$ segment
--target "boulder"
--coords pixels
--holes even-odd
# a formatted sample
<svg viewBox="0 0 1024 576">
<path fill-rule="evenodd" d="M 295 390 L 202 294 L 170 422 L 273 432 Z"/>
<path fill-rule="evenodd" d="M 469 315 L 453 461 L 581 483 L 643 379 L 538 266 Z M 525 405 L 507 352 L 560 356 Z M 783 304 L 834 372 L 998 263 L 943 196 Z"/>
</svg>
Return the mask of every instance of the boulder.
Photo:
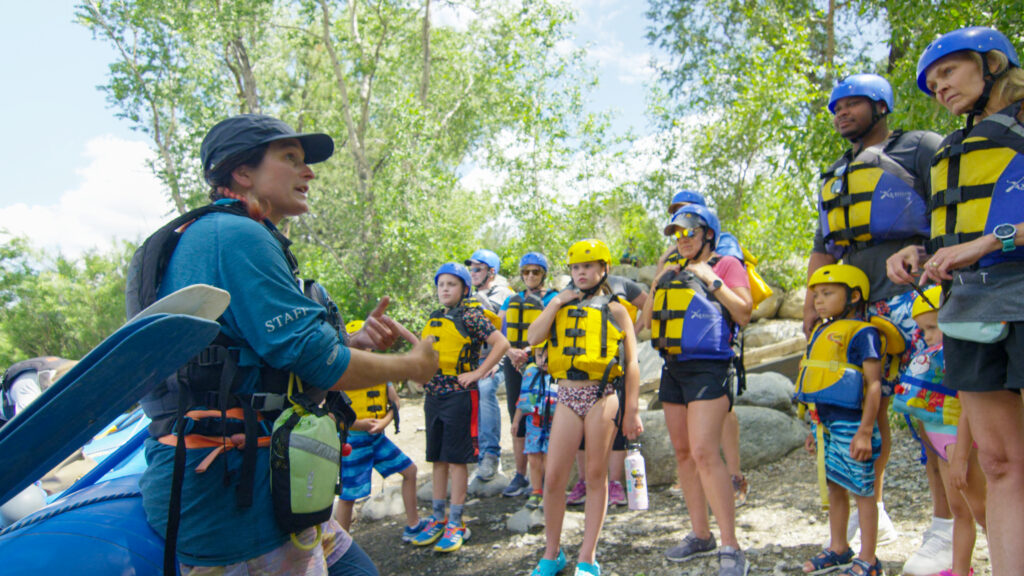
<svg viewBox="0 0 1024 576">
<path fill-rule="evenodd" d="M 627 278 L 636 281 L 638 281 L 640 269 L 632 265 L 618 265 L 612 266 L 610 274 Z"/>
<path fill-rule="evenodd" d="M 637 275 L 637 281 L 649 287 L 653 283 L 657 270 L 657 265 L 648 265 L 640 268 Z"/>
<path fill-rule="evenodd" d="M 780 319 L 802 320 L 806 293 L 806 288 L 802 287 L 785 294 L 779 310 L 776 317 Z"/>
<path fill-rule="evenodd" d="M 748 326 L 743 331 L 744 346 L 748 350 L 771 345 L 796 337 L 803 336 L 803 328 L 802 321 L 777 319 L 775 320 L 764 320 Z"/>
<path fill-rule="evenodd" d="M 645 383 L 654 380 L 660 382 L 661 373 L 664 361 L 658 351 L 653 348 L 649 340 L 644 342 L 639 342 L 637 347 L 638 357 L 638 362 L 640 369 L 640 382 Z"/>
<path fill-rule="evenodd" d="M 471 476 L 467 491 L 468 497 L 478 497 L 478 498 L 499 496 L 508 485 L 511 480 L 500 471 L 498 471 L 491 481 L 483 481 L 474 474 Z"/>
<path fill-rule="evenodd" d="M 746 378 L 746 390 L 736 400 L 737 406 L 755 406 L 774 409 L 795 416 L 795 410 L 792 403 L 793 383 L 783 375 L 775 372 L 766 372 L 764 373 L 747 373 Z"/>
<path fill-rule="evenodd" d="M 533 509 L 529 509 L 524 506 L 510 516 L 506 521 L 506 525 L 509 531 L 520 534 L 529 532 L 531 529 L 544 526 L 544 513 L 542 508 Z"/>
<path fill-rule="evenodd" d="M 405 511 L 401 491 L 401 485 L 396 486 L 387 486 L 379 493 L 371 497 L 363 503 L 359 509 L 359 515 L 361 519 L 376 520 L 380 520 L 388 517 L 404 515 Z"/>
<path fill-rule="evenodd" d="M 779 460 L 794 450 L 802 446 L 809 429 L 796 418 L 780 411 L 756 406 L 736 406 L 735 410 L 740 423 L 740 451 L 742 467 L 748 469 Z"/>
</svg>

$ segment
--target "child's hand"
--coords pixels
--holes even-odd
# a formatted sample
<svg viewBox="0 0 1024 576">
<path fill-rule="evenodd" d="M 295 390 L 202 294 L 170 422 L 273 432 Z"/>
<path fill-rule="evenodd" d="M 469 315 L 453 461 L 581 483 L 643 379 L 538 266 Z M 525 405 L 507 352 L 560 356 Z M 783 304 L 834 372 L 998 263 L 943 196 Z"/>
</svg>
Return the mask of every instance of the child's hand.
<svg viewBox="0 0 1024 576">
<path fill-rule="evenodd" d="M 526 349 L 510 348 L 506 353 L 513 365 L 517 370 L 521 371 L 529 357 L 529 353 Z"/>
<path fill-rule="evenodd" d="M 633 410 L 628 410 L 624 415 L 622 423 L 622 431 L 625 437 L 630 440 L 636 440 L 637 437 L 643 433 L 643 425 L 641 420 L 637 411 Z"/>
<path fill-rule="evenodd" d="M 462 388 L 466 388 L 473 383 L 481 379 L 483 375 L 478 373 L 479 369 L 463 373 L 458 375 L 457 378 L 459 384 Z"/>
<path fill-rule="evenodd" d="M 866 461 L 870 459 L 872 454 L 871 445 L 871 433 L 858 431 L 851 440 L 850 449 L 850 454 L 853 459 L 860 461 Z"/>
<path fill-rule="evenodd" d="M 367 432 L 371 434 L 378 434 L 384 431 L 387 425 L 387 421 L 380 419 L 373 418 L 368 420 L 369 427 L 367 428 Z"/>
<path fill-rule="evenodd" d="M 804 449 L 809 453 L 814 454 L 815 452 L 816 439 L 813 433 L 808 433 L 805 439 L 804 445 Z"/>
<path fill-rule="evenodd" d="M 574 287 L 570 286 L 555 296 L 554 300 L 558 300 L 558 306 L 560 307 L 582 297 L 581 291 Z"/>
</svg>

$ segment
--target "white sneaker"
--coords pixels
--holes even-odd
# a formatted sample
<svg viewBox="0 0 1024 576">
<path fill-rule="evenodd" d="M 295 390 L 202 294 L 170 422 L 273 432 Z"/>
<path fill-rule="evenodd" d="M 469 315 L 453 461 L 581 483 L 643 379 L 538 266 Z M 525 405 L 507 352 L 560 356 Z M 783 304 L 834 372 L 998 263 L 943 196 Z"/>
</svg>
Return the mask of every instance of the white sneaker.
<svg viewBox="0 0 1024 576">
<path fill-rule="evenodd" d="M 883 506 L 879 504 L 878 516 L 877 547 L 891 544 L 897 541 L 899 537 L 899 533 L 889 517 Z M 859 548 L 860 542 L 859 513 L 856 507 L 852 507 L 847 529 L 847 540 L 850 546 L 854 548 Z"/>
<path fill-rule="evenodd" d="M 938 573 L 952 568 L 952 546 L 950 536 L 943 531 L 930 529 L 925 531 L 922 545 L 906 562 L 903 567 L 903 574 L 907 576 L 925 576 Z"/>
</svg>

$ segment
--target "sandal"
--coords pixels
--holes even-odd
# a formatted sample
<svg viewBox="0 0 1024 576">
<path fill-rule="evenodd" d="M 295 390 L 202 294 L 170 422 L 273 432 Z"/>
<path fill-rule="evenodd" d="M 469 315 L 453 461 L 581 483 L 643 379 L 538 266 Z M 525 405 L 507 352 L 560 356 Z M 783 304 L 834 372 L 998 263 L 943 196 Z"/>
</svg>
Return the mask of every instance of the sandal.
<svg viewBox="0 0 1024 576">
<path fill-rule="evenodd" d="M 858 558 L 854 558 L 851 565 L 841 574 L 844 576 L 884 576 L 884 571 L 880 560 L 876 556 L 876 561 L 874 565 L 869 564 L 865 561 Z M 856 568 L 860 568 L 860 572 L 853 570 Z"/>
<path fill-rule="evenodd" d="M 825 548 L 814 557 L 807 561 L 814 567 L 811 571 L 803 573 L 810 575 L 819 575 L 846 568 L 850 566 L 853 560 L 854 555 L 853 550 L 848 548 L 846 552 L 840 554 L 830 549 Z"/>
<path fill-rule="evenodd" d="M 542 558 L 531 574 L 531 576 L 554 576 L 563 570 L 567 564 L 567 559 L 563 551 L 560 549 L 557 559 L 553 560 Z"/>
</svg>

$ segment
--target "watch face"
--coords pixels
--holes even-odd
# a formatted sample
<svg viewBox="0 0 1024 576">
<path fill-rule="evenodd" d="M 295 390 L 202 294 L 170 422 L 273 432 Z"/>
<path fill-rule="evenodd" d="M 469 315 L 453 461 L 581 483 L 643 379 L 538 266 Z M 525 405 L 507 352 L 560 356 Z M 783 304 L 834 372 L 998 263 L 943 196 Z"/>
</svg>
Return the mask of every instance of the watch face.
<svg viewBox="0 0 1024 576">
<path fill-rule="evenodd" d="M 1015 236 L 1016 231 L 1016 227 L 1011 224 L 1006 223 L 996 226 L 993 230 L 994 236 L 998 239 L 1002 239 L 1011 238 Z"/>
</svg>

